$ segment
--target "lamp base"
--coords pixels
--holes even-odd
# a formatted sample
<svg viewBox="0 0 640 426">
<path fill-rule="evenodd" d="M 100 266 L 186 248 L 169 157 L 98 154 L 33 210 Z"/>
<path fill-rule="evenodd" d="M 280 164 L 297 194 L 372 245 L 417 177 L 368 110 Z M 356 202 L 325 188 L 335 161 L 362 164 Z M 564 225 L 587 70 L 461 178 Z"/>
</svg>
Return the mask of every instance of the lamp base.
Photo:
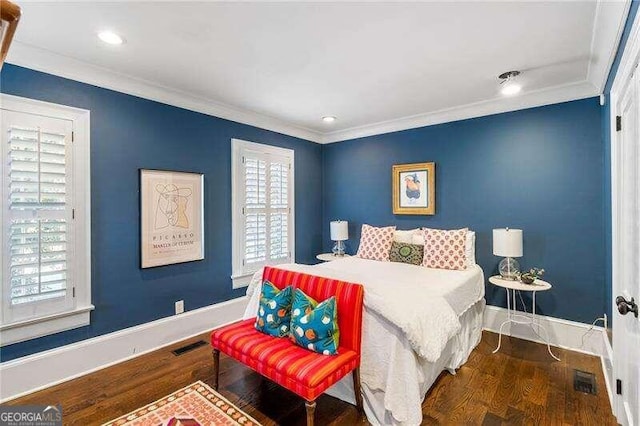
<svg viewBox="0 0 640 426">
<path fill-rule="evenodd" d="M 336 241 L 334 246 L 332 250 L 332 252 L 335 256 L 339 256 L 341 257 L 345 255 L 345 246 L 343 241 Z"/>
<path fill-rule="evenodd" d="M 505 257 L 499 264 L 498 269 L 500 274 L 503 279 L 508 280 L 517 280 L 519 275 L 520 270 L 520 266 L 516 259 L 509 257 Z"/>
</svg>

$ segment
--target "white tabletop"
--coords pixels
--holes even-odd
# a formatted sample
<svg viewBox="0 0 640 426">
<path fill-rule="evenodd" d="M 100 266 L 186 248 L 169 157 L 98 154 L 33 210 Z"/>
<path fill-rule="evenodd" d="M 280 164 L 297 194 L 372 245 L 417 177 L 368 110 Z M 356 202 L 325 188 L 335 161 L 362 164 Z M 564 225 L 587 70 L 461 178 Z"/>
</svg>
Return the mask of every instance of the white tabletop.
<svg viewBox="0 0 640 426">
<path fill-rule="evenodd" d="M 551 284 L 543 280 L 537 279 L 531 284 L 526 284 L 518 280 L 506 280 L 498 276 L 492 276 L 489 278 L 489 282 L 495 285 L 505 288 L 513 290 L 526 291 L 544 291 L 548 290 L 552 288 Z"/>
<path fill-rule="evenodd" d="M 342 256 L 337 256 L 332 253 L 323 253 L 318 255 L 315 257 L 319 260 L 327 262 L 331 261 L 346 258 L 351 256 L 347 254 L 346 254 Z"/>
</svg>

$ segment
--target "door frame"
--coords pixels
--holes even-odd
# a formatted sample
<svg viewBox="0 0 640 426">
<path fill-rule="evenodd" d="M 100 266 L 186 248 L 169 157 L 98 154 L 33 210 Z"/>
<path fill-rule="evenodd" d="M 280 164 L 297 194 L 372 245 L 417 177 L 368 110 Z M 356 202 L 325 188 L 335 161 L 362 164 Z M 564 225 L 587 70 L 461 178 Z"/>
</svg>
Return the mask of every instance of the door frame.
<svg viewBox="0 0 640 426">
<path fill-rule="evenodd" d="M 612 322 L 616 321 L 616 311 L 615 298 L 622 290 L 617 286 L 619 271 L 618 259 L 620 259 L 619 250 L 620 241 L 618 237 L 620 231 L 619 226 L 620 209 L 617 202 L 618 194 L 618 183 L 620 179 L 618 163 L 619 150 L 618 135 L 616 128 L 616 116 L 620 115 L 618 109 L 618 103 L 621 98 L 621 92 L 640 61 L 640 13 L 637 13 L 628 37 L 613 83 L 610 93 L 610 131 L 611 199 L 611 232 L 611 251 L 611 268 L 612 273 L 611 288 Z M 613 412 L 620 424 L 629 424 L 629 418 L 620 396 L 612 392 L 612 406 Z M 614 379 L 618 377 L 614 347 L 613 369 Z"/>
</svg>

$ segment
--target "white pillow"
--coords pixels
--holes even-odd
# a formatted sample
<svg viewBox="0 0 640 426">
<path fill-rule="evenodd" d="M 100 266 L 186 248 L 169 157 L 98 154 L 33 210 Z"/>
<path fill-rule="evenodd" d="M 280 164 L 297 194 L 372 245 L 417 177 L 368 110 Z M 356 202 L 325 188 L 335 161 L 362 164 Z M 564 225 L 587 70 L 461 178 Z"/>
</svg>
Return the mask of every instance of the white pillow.
<svg viewBox="0 0 640 426">
<path fill-rule="evenodd" d="M 395 230 L 394 235 L 394 241 L 399 243 L 414 244 L 419 244 L 414 242 L 414 236 L 419 234 L 421 237 L 421 233 L 419 228 L 409 230 Z M 421 245 L 424 245 L 424 239 L 423 241 Z"/>
<path fill-rule="evenodd" d="M 476 264 L 475 251 L 475 244 L 476 236 L 474 231 L 469 230 L 466 235 L 465 248 L 465 253 L 467 264 L 467 268 L 472 266 Z"/>
<path fill-rule="evenodd" d="M 475 244 L 476 236 L 474 231 L 469 230 L 466 235 L 465 248 L 465 254 L 467 267 L 470 267 L 476 264 L 475 251 Z M 425 245 L 424 236 L 423 232 L 417 232 L 413 234 L 411 243 L 424 246 Z M 409 231 L 399 231 L 402 232 L 411 232 Z M 404 242 L 403 240 L 398 242 Z"/>
</svg>

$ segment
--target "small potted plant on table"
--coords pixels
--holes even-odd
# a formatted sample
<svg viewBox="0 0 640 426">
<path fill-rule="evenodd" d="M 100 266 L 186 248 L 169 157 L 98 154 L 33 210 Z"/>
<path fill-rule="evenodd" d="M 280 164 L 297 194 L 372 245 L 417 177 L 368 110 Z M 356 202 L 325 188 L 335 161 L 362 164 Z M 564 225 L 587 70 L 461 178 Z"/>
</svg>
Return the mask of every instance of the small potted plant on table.
<svg viewBox="0 0 640 426">
<path fill-rule="evenodd" d="M 535 268 L 531 268 L 528 272 L 521 273 L 520 278 L 521 281 L 526 284 L 533 284 L 536 279 L 540 278 L 544 275 L 545 271 L 544 269 Z"/>
</svg>

